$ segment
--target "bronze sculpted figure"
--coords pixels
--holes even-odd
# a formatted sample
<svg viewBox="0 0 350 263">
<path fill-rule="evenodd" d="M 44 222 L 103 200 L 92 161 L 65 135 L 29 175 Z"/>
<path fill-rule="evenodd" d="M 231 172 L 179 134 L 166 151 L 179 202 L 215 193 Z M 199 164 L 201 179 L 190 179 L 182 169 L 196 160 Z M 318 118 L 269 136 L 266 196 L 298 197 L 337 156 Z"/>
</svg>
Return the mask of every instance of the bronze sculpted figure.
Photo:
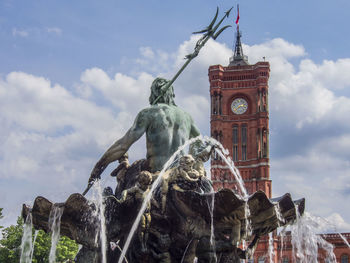
<svg viewBox="0 0 350 263">
<path fill-rule="evenodd" d="M 107 150 L 96 164 L 90 176 L 89 182 L 99 179 L 101 174 L 108 165 L 112 162 L 120 159 L 127 151 L 132 144 L 136 141 L 145 133 L 147 146 L 147 161 L 151 172 L 160 171 L 165 163 L 178 148 L 186 141 L 191 138 L 196 137 L 200 134 L 191 117 L 188 113 L 176 106 L 174 99 L 175 97 L 172 86 L 163 93 L 163 89 L 168 81 L 162 78 L 156 78 L 153 82 L 151 88 L 151 94 L 149 99 L 151 106 L 140 111 L 135 119 L 134 123 L 124 136 L 118 140 Z M 156 98 L 158 98 L 158 102 L 152 105 Z"/>
</svg>

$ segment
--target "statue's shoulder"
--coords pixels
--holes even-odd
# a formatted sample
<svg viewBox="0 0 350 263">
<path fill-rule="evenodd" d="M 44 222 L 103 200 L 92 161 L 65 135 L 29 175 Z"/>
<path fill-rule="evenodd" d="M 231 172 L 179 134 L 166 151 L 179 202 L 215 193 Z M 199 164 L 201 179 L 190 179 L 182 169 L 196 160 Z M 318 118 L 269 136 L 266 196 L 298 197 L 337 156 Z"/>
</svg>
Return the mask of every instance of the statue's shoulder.
<svg viewBox="0 0 350 263">
<path fill-rule="evenodd" d="M 192 120 L 191 115 L 179 107 L 175 105 L 170 105 L 161 103 L 159 104 L 153 105 L 142 110 L 142 111 L 138 114 L 144 118 L 153 118 L 160 115 L 164 116 L 163 115 L 171 117 L 172 116 L 177 119 L 181 116 L 181 119 L 188 119 Z"/>
<path fill-rule="evenodd" d="M 179 108 L 177 106 L 160 103 L 159 104 L 153 105 L 146 108 L 142 110 L 143 114 L 149 114 L 153 115 L 154 114 L 166 112 L 173 111 L 177 111 Z"/>
</svg>

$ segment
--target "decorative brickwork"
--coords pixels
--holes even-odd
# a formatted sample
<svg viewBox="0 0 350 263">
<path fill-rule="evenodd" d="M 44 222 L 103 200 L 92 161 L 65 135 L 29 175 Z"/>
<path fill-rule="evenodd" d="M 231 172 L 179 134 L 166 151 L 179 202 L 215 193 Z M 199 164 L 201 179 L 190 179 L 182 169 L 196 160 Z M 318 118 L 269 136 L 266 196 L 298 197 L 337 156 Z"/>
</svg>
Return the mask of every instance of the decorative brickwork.
<svg viewBox="0 0 350 263">
<path fill-rule="evenodd" d="M 231 156 L 240 172 L 249 194 L 261 189 L 271 198 L 271 182 L 269 172 L 269 124 L 268 101 L 268 83 L 270 68 L 269 62 L 259 62 L 254 65 L 236 65 L 225 67 L 218 65 L 209 66 L 210 98 L 211 96 L 211 136 L 221 142 L 225 148 L 229 150 Z M 215 189 L 226 188 L 235 189 L 235 180 L 233 176 L 217 156 L 212 162 L 211 171 Z"/>
</svg>

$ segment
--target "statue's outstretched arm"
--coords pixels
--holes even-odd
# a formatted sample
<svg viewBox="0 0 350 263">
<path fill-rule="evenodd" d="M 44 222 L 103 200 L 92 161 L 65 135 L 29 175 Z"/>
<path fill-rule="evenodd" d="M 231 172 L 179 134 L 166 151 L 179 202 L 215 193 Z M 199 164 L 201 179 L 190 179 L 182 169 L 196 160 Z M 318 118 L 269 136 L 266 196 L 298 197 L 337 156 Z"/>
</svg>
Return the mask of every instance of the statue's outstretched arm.
<svg viewBox="0 0 350 263">
<path fill-rule="evenodd" d="M 200 132 L 197 126 L 195 125 L 193 121 L 192 121 L 190 134 L 190 138 L 194 138 L 200 135 Z"/>
<path fill-rule="evenodd" d="M 147 126 L 147 122 L 145 114 L 141 111 L 136 118 L 133 125 L 122 138 L 118 140 L 105 152 L 101 158 L 96 164 L 94 168 L 91 173 L 91 175 L 89 179 L 89 183 L 100 177 L 100 176 L 105 169 L 110 163 L 119 159 L 128 151 L 129 147 L 143 135 L 146 130 Z"/>
</svg>

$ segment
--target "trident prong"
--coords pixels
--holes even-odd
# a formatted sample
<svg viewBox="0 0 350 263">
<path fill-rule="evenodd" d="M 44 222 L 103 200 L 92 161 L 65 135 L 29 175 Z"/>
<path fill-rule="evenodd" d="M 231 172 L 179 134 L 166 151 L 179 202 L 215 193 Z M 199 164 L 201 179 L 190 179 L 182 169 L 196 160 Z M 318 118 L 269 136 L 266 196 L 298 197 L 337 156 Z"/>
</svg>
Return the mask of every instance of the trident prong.
<svg viewBox="0 0 350 263">
<path fill-rule="evenodd" d="M 217 7 L 216 13 L 213 19 L 209 25 L 208 27 L 207 27 L 203 30 L 192 33 L 194 34 L 205 33 L 196 43 L 194 50 L 194 52 L 185 56 L 186 61 L 187 60 L 184 64 L 171 80 L 166 83 L 161 89 L 161 94 L 153 101 L 152 105 L 156 105 L 159 100 L 167 91 L 174 82 L 182 72 L 192 60 L 193 59 L 198 56 L 200 50 L 206 43 L 210 38 L 216 39 L 223 31 L 229 27 L 232 27 L 229 25 L 225 26 L 218 30 L 219 27 L 226 17 L 227 19 L 233 7 L 230 8 L 216 25 L 214 26 L 218 16 L 219 8 Z"/>
</svg>

